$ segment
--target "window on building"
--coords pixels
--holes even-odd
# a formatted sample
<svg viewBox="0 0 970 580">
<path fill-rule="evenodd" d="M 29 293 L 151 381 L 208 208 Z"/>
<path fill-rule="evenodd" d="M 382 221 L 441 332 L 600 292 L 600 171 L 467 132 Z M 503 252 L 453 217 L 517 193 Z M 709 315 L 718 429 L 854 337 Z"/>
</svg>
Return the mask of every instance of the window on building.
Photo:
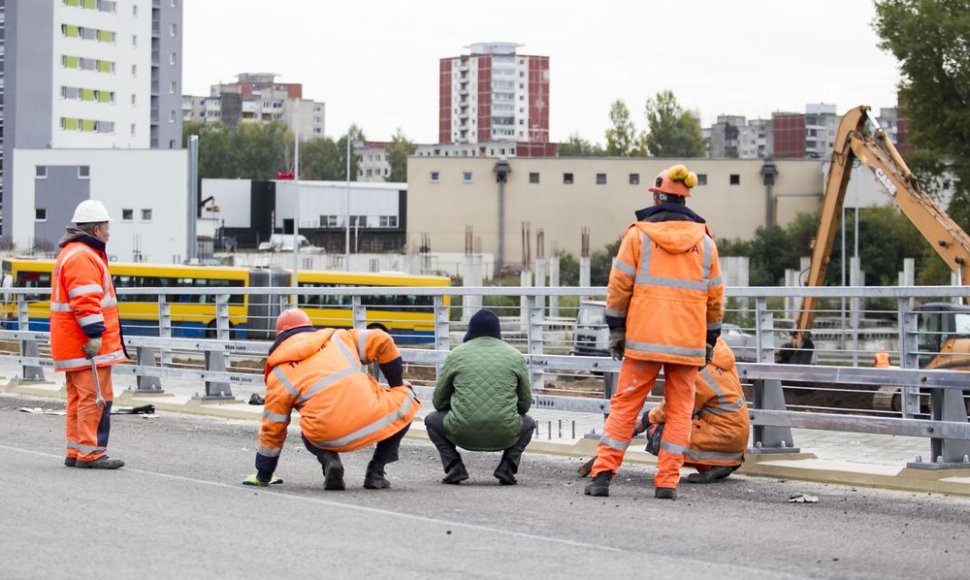
<svg viewBox="0 0 970 580">
<path fill-rule="evenodd" d="M 640 183 L 640 175 L 637 173 L 630 173 L 629 176 L 629 184 L 632 185 L 639 185 Z"/>
<path fill-rule="evenodd" d="M 35 208 L 35 221 L 47 221 L 47 213 L 45 208 Z"/>
<path fill-rule="evenodd" d="M 597 173 L 596 176 L 596 184 L 599 185 L 603 185 L 607 184 L 607 175 L 604 173 Z"/>
<path fill-rule="evenodd" d="M 128 222 L 133 221 L 133 214 L 134 210 L 129 208 L 130 209 L 124 209 L 123 207 L 122 212 L 122 221 L 124 221 Z"/>
<path fill-rule="evenodd" d="M 137 17 L 138 15 L 138 8 L 137 4 L 133 4 L 132 7 L 132 15 L 133 17 Z"/>
<path fill-rule="evenodd" d="M 137 104 L 137 99 L 136 94 L 132 94 L 131 97 L 130 101 L 132 106 L 136 106 Z"/>
<path fill-rule="evenodd" d="M 35 177 L 39 179 L 43 179 L 47 178 L 47 166 L 41 166 L 39 165 L 35 167 Z"/>
<path fill-rule="evenodd" d="M 136 124 L 134 123 L 133 122 L 130 126 L 130 132 L 131 136 L 136 136 Z"/>
<path fill-rule="evenodd" d="M 530 172 L 529 177 L 529 183 L 537 184 L 540 183 L 540 174 L 537 172 Z"/>
<path fill-rule="evenodd" d="M 573 184 L 574 180 L 574 176 L 573 173 L 564 173 L 563 176 L 563 183 L 566 184 Z"/>
<path fill-rule="evenodd" d="M 173 23 L 173 24 L 170 25 L 169 34 L 170 36 L 175 37 L 177 34 L 177 25 Z"/>
<path fill-rule="evenodd" d="M 176 140 L 174 139 L 170 139 L 169 142 L 169 149 L 176 149 Z"/>
<path fill-rule="evenodd" d="M 380 227 L 385 228 L 397 228 L 397 216 L 380 216 Z"/>
<path fill-rule="evenodd" d="M 436 183 L 440 181 L 440 173 L 437 171 L 431 171 L 429 176 L 431 182 Z"/>
<path fill-rule="evenodd" d="M 464 171 L 462 174 L 462 179 L 463 183 L 471 183 L 473 175 L 471 171 Z"/>
<path fill-rule="evenodd" d="M 147 222 L 152 220 L 152 209 L 142 209 L 141 212 L 141 217 L 142 221 L 146 221 Z"/>
<path fill-rule="evenodd" d="M 136 64 L 132 64 L 131 67 L 131 72 L 132 76 L 137 76 L 137 66 Z"/>
<path fill-rule="evenodd" d="M 368 221 L 367 216 L 361 215 L 351 215 L 350 218 L 350 226 L 363 228 L 367 227 Z"/>
<path fill-rule="evenodd" d="M 78 179 L 90 179 L 90 166 L 86 165 L 78 166 Z"/>
<path fill-rule="evenodd" d="M 703 186 L 707 185 L 707 174 L 697 174 L 698 180 L 697 186 Z"/>
<path fill-rule="evenodd" d="M 133 47 L 137 47 L 138 43 L 138 39 L 137 35 L 132 35 L 132 45 Z"/>
<path fill-rule="evenodd" d="M 333 228 L 337 227 L 338 223 L 337 216 L 335 215 L 320 215 L 320 228 Z"/>
<path fill-rule="evenodd" d="M 169 119 L 169 123 L 175 123 L 176 119 L 176 114 L 175 110 L 171 110 L 170 112 Z"/>
<path fill-rule="evenodd" d="M 738 174 L 730 174 L 729 179 L 729 184 L 732 185 L 740 185 L 740 175 Z"/>
<path fill-rule="evenodd" d="M 170 65 L 175 65 L 177 61 L 177 56 L 175 52 L 171 52 L 170 55 L 169 61 Z"/>
</svg>

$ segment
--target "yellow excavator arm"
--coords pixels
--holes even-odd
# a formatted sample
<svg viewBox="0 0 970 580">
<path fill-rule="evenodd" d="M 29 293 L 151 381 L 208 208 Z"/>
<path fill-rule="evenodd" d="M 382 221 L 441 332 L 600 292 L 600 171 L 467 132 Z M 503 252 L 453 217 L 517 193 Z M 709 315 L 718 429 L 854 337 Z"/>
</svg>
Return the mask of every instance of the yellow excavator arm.
<svg viewBox="0 0 970 580">
<path fill-rule="evenodd" d="M 956 274 L 960 285 L 970 284 L 970 238 L 920 187 L 918 182 L 884 131 L 872 117 L 868 106 L 858 106 L 844 115 L 839 125 L 824 193 L 822 214 L 812 253 L 810 269 L 805 286 L 821 286 L 824 282 L 840 214 L 853 165 L 856 160 L 870 169 L 894 202 Z M 815 297 L 803 297 L 797 325 L 798 332 L 795 342 L 800 345 L 813 324 Z M 871 137 L 863 132 L 868 121 L 876 128 Z"/>
</svg>

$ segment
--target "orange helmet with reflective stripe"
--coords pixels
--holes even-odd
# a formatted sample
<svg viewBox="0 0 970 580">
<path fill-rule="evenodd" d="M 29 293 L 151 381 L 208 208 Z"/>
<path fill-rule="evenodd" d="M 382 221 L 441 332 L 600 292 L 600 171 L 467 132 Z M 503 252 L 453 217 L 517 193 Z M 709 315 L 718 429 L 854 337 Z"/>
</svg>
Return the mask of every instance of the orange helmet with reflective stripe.
<svg viewBox="0 0 970 580">
<path fill-rule="evenodd" d="M 276 322 L 276 335 L 278 336 L 284 332 L 295 328 L 313 325 L 308 315 L 299 308 L 284 310 L 279 316 Z"/>
<path fill-rule="evenodd" d="M 651 192 L 684 197 L 691 197 L 691 188 L 697 185 L 698 180 L 696 173 L 689 171 L 683 164 L 677 164 L 663 171 L 656 177 L 654 186 L 649 188 Z"/>
</svg>

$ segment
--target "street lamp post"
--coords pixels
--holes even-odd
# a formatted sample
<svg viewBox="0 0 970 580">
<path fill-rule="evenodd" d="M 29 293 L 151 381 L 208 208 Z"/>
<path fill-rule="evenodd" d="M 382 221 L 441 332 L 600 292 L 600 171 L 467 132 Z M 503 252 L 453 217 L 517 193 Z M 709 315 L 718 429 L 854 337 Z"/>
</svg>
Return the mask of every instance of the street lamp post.
<svg viewBox="0 0 970 580">
<path fill-rule="evenodd" d="M 350 166 L 351 168 L 350 160 L 351 148 L 350 144 L 351 138 L 351 133 L 349 129 L 347 134 L 346 169 L 345 202 L 345 250 L 344 263 L 346 272 L 350 270 L 349 258 L 350 254 Z"/>
<path fill-rule="evenodd" d="M 299 165 L 299 128 L 300 124 L 299 115 L 299 100 L 295 102 L 294 122 L 294 133 L 295 137 L 294 150 L 294 169 L 293 180 L 295 192 L 295 210 L 293 224 L 293 264 L 292 287 L 298 287 L 299 260 L 299 228 L 300 206 Z"/>
</svg>

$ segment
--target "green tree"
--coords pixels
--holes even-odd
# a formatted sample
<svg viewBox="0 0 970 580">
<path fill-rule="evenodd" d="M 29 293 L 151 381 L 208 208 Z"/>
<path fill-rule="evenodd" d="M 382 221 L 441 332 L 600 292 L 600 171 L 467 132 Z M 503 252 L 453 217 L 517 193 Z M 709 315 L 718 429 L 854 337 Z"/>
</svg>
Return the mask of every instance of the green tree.
<svg viewBox="0 0 970 580">
<path fill-rule="evenodd" d="M 339 180 L 345 171 L 344 167 L 340 162 L 341 157 L 336 144 L 331 137 L 320 137 L 301 142 L 300 155 L 300 178 L 306 180 L 331 181 Z"/>
<path fill-rule="evenodd" d="M 557 151 L 558 157 L 591 157 L 604 156 L 606 153 L 602 146 L 596 143 L 592 143 L 580 137 L 578 133 L 572 133 L 568 141 L 559 145 Z"/>
<path fill-rule="evenodd" d="M 610 272 L 613 259 L 617 254 L 622 240 L 622 236 L 614 242 L 605 246 L 603 249 L 595 251 L 590 255 L 590 282 L 592 286 L 604 286 L 608 285 Z"/>
<path fill-rule="evenodd" d="M 909 137 L 922 157 L 913 168 L 938 167 L 943 160 L 947 160 L 957 180 L 948 212 L 966 231 L 970 225 L 970 42 L 970 0 L 880 0 L 875 3 L 877 16 L 873 26 L 881 39 L 880 48 L 890 52 L 899 60 L 902 79 L 899 86 L 900 100 L 903 104 L 902 114 L 909 119 Z"/>
<path fill-rule="evenodd" d="M 672 91 L 666 90 L 657 93 L 656 97 L 648 99 L 645 106 L 648 132 L 640 138 L 642 145 L 650 155 L 663 158 L 679 158 L 702 157 L 705 153 L 705 141 L 702 135 L 699 114 L 681 107 Z"/>
<path fill-rule="evenodd" d="M 579 282 L 579 263 L 575 256 L 568 252 L 560 249 L 555 253 L 559 258 L 560 280 L 560 285 L 565 286 L 577 286 Z"/>
<path fill-rule="evenodd" d="M 416 145 L 405 136 L 401 128 L 398 128 L 395 133 L 387 149 L 387 155 L 390 166 L 390 173 L 388 181 L 395 182 L 407 182 L 407 163 L 408 157 L 416 152 Z"/>
<path fill-rule="evenodd" d="M 352 150 L 354 143 L 363 142 L 366 140 L 364 133 L 356 124 L 352 124 L 348 131 L 336 143 L 338 156 L 339 170 L 338 180 L 347 180 L 347 144 L 349 138 Z M 359 158 L 351 149 L 350 176 L 348 181 L 357 181 L 357 177 L 359 173 Z"/>
<path fill-rule="evenodd" d="M 628 107 L 623 101 L 618 99 L 611 105 L 609 116 L 612 125 L 605 134 L 607 144 L 605 153 L 610 156 L 629 157 L 635 148 L 636 129 L 630 118 L 630 113 Z"/>
</svg>

